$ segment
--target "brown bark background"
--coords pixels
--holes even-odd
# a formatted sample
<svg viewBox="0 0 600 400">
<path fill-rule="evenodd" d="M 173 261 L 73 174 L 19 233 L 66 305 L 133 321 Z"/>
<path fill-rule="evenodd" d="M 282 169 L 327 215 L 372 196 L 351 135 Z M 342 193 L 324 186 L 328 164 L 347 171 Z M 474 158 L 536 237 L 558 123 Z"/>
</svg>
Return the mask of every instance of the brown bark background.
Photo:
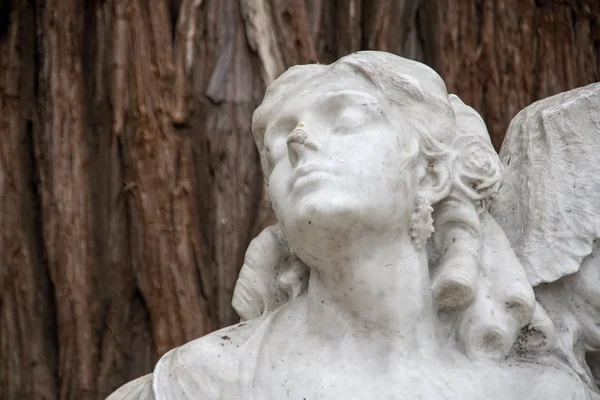
<svg viewBox="0 0 600 400">
<path fill-rule="evenodd" d="M 537 99 L 600 80 L 600 1 L 488 0 L 152 0 L 0 0 L 0 399 L 102 399 L 125 382 L 150 371 L 159 357 L 171 348 L 238 320 L 229 303 L 247 242 L 272 219 L 250 130 L 250 118 L 267 85 L 290 65 L 311 62 L 327 63 L 359 49 L 385 50 L 425 62 L 438 71 L 452 91 L 483 114 L 498 149 L 509 121 L 519 110 Z"/>
</svg>

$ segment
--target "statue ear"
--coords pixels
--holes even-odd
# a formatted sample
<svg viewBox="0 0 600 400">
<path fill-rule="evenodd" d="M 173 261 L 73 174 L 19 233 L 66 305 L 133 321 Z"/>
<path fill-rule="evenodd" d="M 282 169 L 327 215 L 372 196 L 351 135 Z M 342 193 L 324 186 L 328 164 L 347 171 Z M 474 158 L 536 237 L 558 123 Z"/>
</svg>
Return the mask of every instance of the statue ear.
<svg viewBox="0 0 600 400">
<path fill-rule="evenodd" d="M 427 199 L 428 203 L 432 205 L 447 197 L 450 193 L 451 188 L 450 161 L 449 157 L 434 157 L 428 158 L 420 156 L 418 168 L 420 172 L 419 177 L 419 187 L 417 193 L 417 197 Z"/>
</svg>

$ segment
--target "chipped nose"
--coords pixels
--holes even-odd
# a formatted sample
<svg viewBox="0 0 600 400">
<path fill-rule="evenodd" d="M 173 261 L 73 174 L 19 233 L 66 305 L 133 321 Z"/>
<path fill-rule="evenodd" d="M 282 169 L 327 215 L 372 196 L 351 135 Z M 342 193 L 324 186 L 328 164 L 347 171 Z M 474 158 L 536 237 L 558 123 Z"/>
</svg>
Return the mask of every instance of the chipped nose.
<svg viewBox="0 0 600 400">
<path fill-rule="evenodd" d="M 296 128 L 287 136 L 288 156 L 290 162 L 295 168 L 299 161 L 299 160 L 306 151 L 307 148 L 314 151 L 318 151 L 322 149 L 322 146 L 310 138 L 308 133 L 302 129 L 303 125 L 299 123 Z"/>
<path fill-rule="evenodd" d="M 287 138 L 287 143 L 288 147 L 291 143 L 297 143 L 302 144 L 302 145 L 306 143 L 306 139 L 308 138 L 308 135 L 304 130 L 297 128 L 289 134 Z"/>
<path fill-rule="evenodd" d="M 307 133 L 299 129 L 295 129 L 287 138 L 288 156 L 290 163 L 294 168 L 298 163 L 300 152 L 302 147 L 305 143 L 308 136 Z"/>
</svg>

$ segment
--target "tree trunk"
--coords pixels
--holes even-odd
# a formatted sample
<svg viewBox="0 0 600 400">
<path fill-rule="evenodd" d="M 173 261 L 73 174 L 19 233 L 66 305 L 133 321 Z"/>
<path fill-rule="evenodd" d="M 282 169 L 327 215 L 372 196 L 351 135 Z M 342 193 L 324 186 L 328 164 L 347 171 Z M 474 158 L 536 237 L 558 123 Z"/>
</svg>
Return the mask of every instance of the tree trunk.
<svg viewBox="0 0 600 400">
<path fill-rule="evenodd" d="M 12 11 L 3 9 L 10 17 L 11 24 L 0 29 L 4 35 L 0 40 L 0 274 L 0 386 L 4 399 L 57 399 L 58 353 L 55 292 L 50 279 L 41 232 L 41 210 L 36 179 L 37 170 L 32 131 L 33 121 L 37 119 L 36 108 L 36 57 L 35 32 L 36 26 L 34 8 L 27 4 L 13 4 Z"/>
<path fill-rule="evenodd" d="M 596 1 L 471 0 L 462 2 L 442 0 L 155 0 L 0 0 L 0 351 L 0 386 L 5 399 L 102 399 L 125 382 L 150 371 L 159 357 L 171 348 L 238 320 L 229 303 L 248 240 L 274 221 L 265 192 L 250 128 L 251 113 L 260 102 L 265 87 L 290 65 L 311 62 L 327 63 L 359 49 L 385 50 L 428 63 L 444 77 L 449 89 L 483 114 L 498 149 L 509 121 L 522 108 L 537 99 L 600 79 L 600 4 Z"/>
</svg>

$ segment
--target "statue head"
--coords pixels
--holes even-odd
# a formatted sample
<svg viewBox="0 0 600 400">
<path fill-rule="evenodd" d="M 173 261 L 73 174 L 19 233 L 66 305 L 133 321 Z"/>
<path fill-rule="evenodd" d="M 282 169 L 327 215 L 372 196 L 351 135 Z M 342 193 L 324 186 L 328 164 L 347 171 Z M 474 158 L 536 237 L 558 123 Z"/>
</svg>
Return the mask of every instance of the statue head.
<svg viewBox="0 0 600 400">
<path fill-rule="evenodd" d="M 434 230 L 433 211 L 443 224 L 435 223 L 438 234 L 434 246 L 447 265 L 460 258 L 460 267 L 438 268 L 440 277 L 434 285 L 434 292 L 446 292 L 445 305 L 468 302 L 472 297 L 478 259 L 479 221 L 477 209 L 480 202 L 491 195 L 499 187 L 500 165 L 480 117 L 455 96 L 448 96 L 444 82 L 432 69 L 422 64 L 383 52 L 360 52 L 345 57 L 330 65 L 308 65 L 292 67 L 268 88 L 261 106 L 254 112 L 253 129 L 272 203 L 280 225 L 294 252 L 309 265 L 315 263 L 334 246 L 351 246 L 368 232 L 376 237 L 410 241 L 421 250 Z"/>
<path fill-rule="evenodd" d="M 256 241 L 264 241 L 277 231 L 280 245 L 272 246 L 279 262 L 258 273 L 256 267 L 244 269 L 234 295 L 234 307 L 247 320 L 269 310 L 267 298 L 281 298 L 281 292 L 274 293 L 273 287 L 286 288 L 284 297 L 291 300 L 305 289 L 310 269 L 298 267 L 298 260 L 312 267 L 330 252 L 353 251 L 362 236 L 406 242 L 428 256 L 434 305 L 450 318 L 448 334 L 456 337 L 469 354 L 483 353 L 504 356 L 510 349 L 519 331 L 533 316 L 535 300 L 523 270 L 505 240 L 502 259 L 512 261 L 500 269 L 495 264 L 493 242 L 503 235 L 492 218 L 483 218 L 484 206 L 500 186 L 501 165 L 481 117 L 454 95 L 448 95 L 442 79 L 425 65 L 383 52 L 360 52 L 345 57 L 330 65 L 308 65 L 292 67 L 269 87 L 262 104 L 253 115 L 253 131 L 279 226 L 270 228 L 271 234 L 257 237 Z M 271 282 L 261 296 L 250 293 L 257 280 Z M 265 258 L 249 250 L 246 259 Z M 493 302 L 496 318 L 487 317 Z M 484 240 L 484 230 L 488 230 L 488 242 Z M 291 281 L 289 271 L 299 279 Z M 494 276 L 493 283 L 485 276 Z"/>
<path fill-rule="evenodd" d="M 253 129 L 259 148 L 272 202 L 282 228 L 295 249 L 308 262 L 319 255 L 310 253 L 303 245 L 315 249 L 327 237 L 336 237 L 350 244 L 352 232 L 363 236 L 366 229 L 372 235 L 389 236 L 392 232 L 409 237 L 409 225 L 417 198 L 426 198 L 430 203 L 446 196 L 449 188 L 449 173 L 447 165 L 442 161 L 444 153 L 435 147 L 436 141 L 451 144 L 451 109 L 448 105 L 444 84 L 434 72 L 422 65 L 384 53 L 359 53 L 342 59 L 329 66 L 315 65 L 294 67 L 271 85 L 260 108 L 254 114 Z M 432 121 L 426 114 L 431 112 L 442 115 L 437 122 Z"/>
</svg>

